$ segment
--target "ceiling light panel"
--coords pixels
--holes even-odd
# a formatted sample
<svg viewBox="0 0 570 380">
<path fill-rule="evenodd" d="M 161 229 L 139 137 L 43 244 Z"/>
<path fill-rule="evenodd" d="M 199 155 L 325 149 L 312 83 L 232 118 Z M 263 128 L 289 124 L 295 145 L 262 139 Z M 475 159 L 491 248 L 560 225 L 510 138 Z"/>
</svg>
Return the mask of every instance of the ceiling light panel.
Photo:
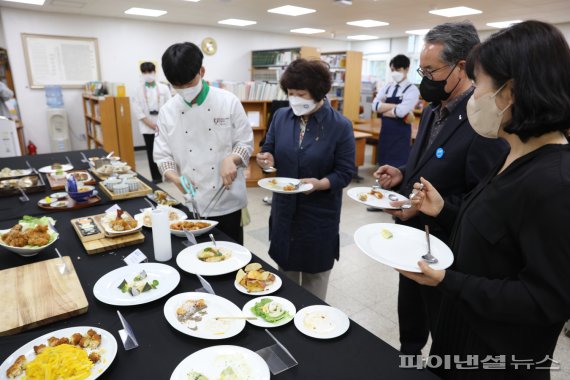
<svg viewBox="0 0 570 380">
<path fill-rule="evenodd" d="M 365 19 L 366 20 L 351 21 L 346 23 L 346 24 L 354 26 L 362 27 L 366 28 L 375 27 L 385 26 L 389 25 L 389 23 L 375 20 Z"/>
<path fill-rule="evenodd" d="M 153 17 L 158 17 L 163 15 L 167 13 L 167 12 L 168 11 L 143 8 L 138 8 L 134 7 L 129 9 L 124 12 L 125 14 L 134 15 Z"/>
<path fill-rule="evenodd" d="M 350 35 L 352 36 L 347 36 L 347 39 L 356 40 L 372 40 L 380 38 L 378 36 L 366 35 Z"/>
<path fill-rule="evenodd" d="M 280 7 L 271 9 L 270 9 L 266 12 L 280 14 L 291 16 L 298 16 L 302 15 L 316 12 L 316 10 L 312 9 L 294 6 L 288 5 Z"/>
<path fill-rule="evenodd" d="M 411 30 L 405 31 L 405 33 L 414 35 L 418 35 L 422 36 L 427 34 L 428 33 L 430 29 L 419 29 L 415 30 Z"/>
<path fill-rule="evenodd" d="M 483 12 L 476 9 L 462 6 L 458 6 L 460 7 L 455 7 L 442 9 L 438 9 L 429 11 L 430 15 L 431 14 L 447 17 L 456 17 L 469 15 L 480 14 Z"/>
<path fill-rule="evenodd" d="M 322 29 L 310 28 L 299 28 L 297 29 L 292 29 L 289 31 L 293 33 L 310 34 L 314 34 L 326 32 Z"/>
<path fill-rule="evenodd" d="M 20 3 L 34 5 L 44 5 L 45 1 L 46 0 L 5 0 L 3 1 L 9 2 Z"/>
<path fill-rule="evenodd" d="M 255 21 L 246 20 L 238 19 L 224 19 L 226 20 L 221 20 L 217 22 L 220 24 L 238 26 L 247 26 L 257 24 L 257 22 Z"/>
<path fill-rule="evenodd" d="M 512 20 L 510 21 L 492 22 L 485 24 L 488 26 L 496 28 L 505 28 L 509 27 L 514 24 L 516 24 L 522 22 L 521 20 Z"/>
</svg>

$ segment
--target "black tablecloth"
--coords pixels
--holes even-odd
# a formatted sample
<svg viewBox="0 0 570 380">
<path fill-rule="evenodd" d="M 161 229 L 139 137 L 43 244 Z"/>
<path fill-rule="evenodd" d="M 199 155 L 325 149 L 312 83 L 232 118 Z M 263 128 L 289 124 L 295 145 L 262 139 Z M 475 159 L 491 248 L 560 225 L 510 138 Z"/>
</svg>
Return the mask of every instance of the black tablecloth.
<svg viewBox="0 0 570 380">
<path fill-rule="evenodd" d="M 0 248 L 0 270 L 56 257 L 54 248 L 58 248 L 62 254 L 71 257 L 89 303 L 88 313 L 14 335 L 0 338 L 0 362 L 21 346 L 37 337 L 55 330 L 76 326 L 93 326 L 105 329 L 115 336 L 119 345 L 117 356 L 108 370 L 102 375 L 101 379 L 168 379 L 179 362 L 199 349 L 219 344 L 238 345 L 255 351 L 274 343 L 262 328 L 256 327 L 248 323 L 242 332 L 232 338 L 216 341 L 204 340 L 184 335 L 170 326 L 164 317 L 163 308 L 165 301 L 174 294 L 191 291 L 201 287 L 197 277 L 182 271 L 176 266 L 175 257 L 184 247 L 181 238 L 172 236 L 173 259 L 166 263 L 178 269 L 181 274 L 180 284 L 170 295 L 148 304 L 129 307 L 117 307 L 104 304 L 94 298 L 93 287 L 99 277 L 126 264 L 121 260 L 136 248 L 140 249 L 154 262 L 151 230 L 144 229 L 145 240 L 144 244 L 124 248 L 111 252 L 87 255 L 69 221 L 73 218 L 102 213 L 114 203 L 119 203 L 122 208 L 134 214 L 147 205 L 142 198 L 114 202 L 102 196 L 103 203 L 81 210 L 48 213 L 56 220 L 60 238 L 54 245 L 34 257 L 24 258 Z M 330 340 L 321 340 L 308 337 L 299 332 L 292 322 L 284 326 L 272 329 L 272 333 L 284 344 L 300 364 L 272 378 L 279 379 L 437 379 L 434 375 L 425 370 L 408 369 L 400 368 L 399 352 L 356 323 L 351 321 L 349 330 L 343 336 Z M 22 215 L 46 215 L 45 211 L 37 207 L 37 201 L 52 192 L 49 187 L 46 192 L 29 195 L 31 202 L 21 203 L 16 196 L 0 199 L 0 229 L 11 228 Z M 0 167 L 26 168 L 25 160 L 37 168 L 57 162 L 64 162 L 67 155 L 77 169 L 87 168 L 87 163 L 81 163 L 81 156 L 79 151 L 14 158 L 0 159 Z M 217 295 L 227 298 L 240 308 L 253 297 L 238 292 L 234 287 L 235 272 L 227 275 L 208 277 Z M 283 285 L 275 294 L 293 302 L 298 310 L 309 305 L 325 303 L 282 275 Z M 140 346 L 135 350 L 124 351 L 117 331 L 122 328 L 116 313 L 117 308 L 134 328 Z M 222 232 L 216 230 L 214 234 L 217 240 L 229 240 Z M 103 151 L 86 151 L 87 156 L 103 155 Z M 254 255 L 253 260 L 269 266 Z M 199 237 L 198 242 L 205 241 L 205 237 Z"/>
</svg>

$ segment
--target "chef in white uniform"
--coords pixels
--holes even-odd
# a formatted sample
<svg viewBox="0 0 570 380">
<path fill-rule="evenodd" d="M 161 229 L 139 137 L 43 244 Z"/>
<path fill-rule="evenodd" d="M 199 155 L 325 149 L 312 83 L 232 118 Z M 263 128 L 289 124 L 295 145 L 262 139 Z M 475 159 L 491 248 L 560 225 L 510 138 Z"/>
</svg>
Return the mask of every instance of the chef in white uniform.
<svg viewBox="0 0 570 380">
<path fill-rule="evenodd" d="M 167 79 L 178 93 L 160 111 L 158 122 L 159 130 L 154 143 L 154 158 L 164 179 L 175 184 L 183 191 L 180 180 L 180 175 L 184 175 L 197 189 L 197 203 L 199 212 L 204 214 L 206 207 L 219 189 L 224 185 L 226 189 L 218 203 L 202 216 L 219 222 L 217 227 L 238 243 L 243 245 L 243 229 L 241 225 L 241 210 L 247 206 L 246 186 L 243 168 L 247 167 L 253 148 L 253 133 L 246 114 L 241 103 L 236 96 L 225 90 L 209 86 L 203 78 L 206 69 L 202 66 L 203 54 L 196 45 L 188 42 L 171 45 L 162 56 L 162 67 Z"/>
<path fill-rule="evenodd" d="M 157 166 L 153 159 L 153 154 L 154 138 L 157 128 L 158 115 L 161 108 L 171 97 L 170 89 L 167 86 L 156 81 L 156 66 L 151 62 L 143 62 L 140 67 L 142 81 L 137 90 L 135 98 L 133 100 L 133 111 L 138 121 L 140 131 L 143 136 L 145 142 L 151 175 L 153 183 L 160 183 L 162 178 Z"/>
</svg>

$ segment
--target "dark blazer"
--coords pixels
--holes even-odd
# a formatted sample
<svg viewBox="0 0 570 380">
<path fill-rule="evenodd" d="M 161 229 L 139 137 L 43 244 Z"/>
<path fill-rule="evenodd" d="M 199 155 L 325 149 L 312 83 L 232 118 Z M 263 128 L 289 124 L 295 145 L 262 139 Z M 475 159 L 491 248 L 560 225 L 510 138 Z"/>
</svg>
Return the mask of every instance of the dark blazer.
<svg viewBox="0 0 570 380">
<path fill-rule="evenodd" d="M 429 127 L 435 116 L 434 107 L 430 105 L 424 109 L 418 130 L 418 134 L 405 167 L 400 168 L 405 175 L 399 191 L 408 198 L 413 189 L 413 184 L 423 177 L 432 183 L 447 202 L 459 205 L 465 195 L 475 187 L 490 171 L 508 149 L 507 144 L 501 140 L 489 139 L 479 136 L 472 128 L 467 118 L 466 105 L 470 96 L 466 96 L 447 117 L 445 124 L 431 145 L 422 152 L 422 148 L 429 138 Z M 437 223 L 434 219 L 422 214 L 417 216 L 405 222 L 397 220 L 399 224 L 409 225 L 423 230 L 426 223 L 430 226 L 430 232 L 448 244 L 449 232 Z M 439 148 L 443 149 L 443 154 L 440 159 L 436 156 L 436 152 Z"/>
<path fill-rule="evenodd" d="M 300 178 L 328 178 L 331 186 L 329 190 L 314 192 L 308 195 L 302 194 L 273 194 L 270 221 L 270 242 L 269 255 L 285 270 L 313 273 L 323 272 L 332 268 L 335 260 L 339 258 L 339 227 L 343 188 L 350 184 L 355 168 L 355 141 L 351 122 L 339 113 L 331 108 L 328 101 L 310 117 L 301 146 L 299 146 L 300 129 L 298 117 L 294 115 L 290 107 L 277 110 L 261 151 L 273 153 L 279 177 Z"/>
</svg>

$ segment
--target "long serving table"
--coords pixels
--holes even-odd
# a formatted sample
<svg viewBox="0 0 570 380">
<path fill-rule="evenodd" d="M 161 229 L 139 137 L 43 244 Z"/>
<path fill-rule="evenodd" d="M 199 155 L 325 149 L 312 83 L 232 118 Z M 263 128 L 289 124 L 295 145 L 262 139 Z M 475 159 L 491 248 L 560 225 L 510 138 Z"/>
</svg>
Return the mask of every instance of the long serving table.
<svg viewBox="0 0 570 380">
<path fill-rule="evenodd" d="M 144 229 L 145 240 L 144 244 L 124 248 L 111 252 L 87 255 L 69 221 L 73 218 L 101 213 L 116 202 L 105 198 L 98 205 L 80 210 L 48 213 L 37 207 L 37 201 L 51 193 L 49 186 L 45 193 L 30 194 L 30 202 L 21 203 L 16 196 L 0 199 L 0 229 L 10 228 L 24 215 L 38 216 L 47 214 L 57 220 L 56 226 L 60 234 L 59 240 L 38 255 L 30 258 L 24 258 L 0 248 L 0 270 L 14 267 L 56 257 L 55 248 L 72 260 L 89 303 L 88 313 L 10 336 L 0 337 L 0 363 L 17 349 L 37 337 L 59 329 L 76 326 L 95 326 L 111 332 L 118 341 L 119 347 L 115 360 L 100 379 L 169 379 L 174 369 L 184 358 L 200 349 L 215 345 L 224 344 L 241 346 L 256 351 L 274 343 L 264 330 L 248 323 L 242 332 L 232 338 L 214 341 L 200 339 L 184 335 L 170 326 L 164 317 L 163 306 L 167 299 L 174 294 L 193 291 L 201 286 L 197 277 L 178 269 L 175 260 L 176 254 L 184 248 L 181 238 L 172 236 L 173 259 L 166 263 L 176 268 L 181 274 L 180 284 L 170 295 L 144 305 L 128 307 L 117 307 L 101 303 L 93 296 L 93 286 L 99 278 L 110 271 L 125 265 L 122 259 L 136 248 L 140 248 L 150 261 L 154 261 L 151 230 Z M 352 320 L 349 329 L 343 336 L 329 340 L 320 340 L 308 337 L 299 332 L 292 323 L 270 330 L 287 348 L 300 364 L 272 378 L 285 379 L 438 379 L 428 370 L 402 368 L 399 352 Z M 76 169 L 85 169 L 89 165 L 81 162 L 80 151 L 0 159 L 0 167 L 26 168 L 25 160 L 37 168 L 57 162 L 65 162 L 65 156 L 69 157 Z M 235 272 L 221 276 L 207 277 L 217 294 L 230 300 L 240 308 L 253 297 L 238 292 L 234 286 Z M 298 310 L 309 305 L 325 303 L 291 281 L 282 274 L 283 286 L 274 294 L 292 301 Z M 115 311 L 119 310 L 133 327 L 140 347 L 129 351 L 123 349 L 118 332 L 122 327 Z M 122 208 L 134 214 L 149 205 L 140 198 L 118 201 Z M 213 233 L 217 240 L 227 240 L 226 236 L 218 230 Z M 101 156 L 104 151 L 85 151 L 87 156 Z M 268 265 L 254 255 L 252 261 Z M 206 237 L 199 237 L 198 242 L 205 241 Z M 6 375 L 0 374 L 0 379 Z"/>
</svg>

